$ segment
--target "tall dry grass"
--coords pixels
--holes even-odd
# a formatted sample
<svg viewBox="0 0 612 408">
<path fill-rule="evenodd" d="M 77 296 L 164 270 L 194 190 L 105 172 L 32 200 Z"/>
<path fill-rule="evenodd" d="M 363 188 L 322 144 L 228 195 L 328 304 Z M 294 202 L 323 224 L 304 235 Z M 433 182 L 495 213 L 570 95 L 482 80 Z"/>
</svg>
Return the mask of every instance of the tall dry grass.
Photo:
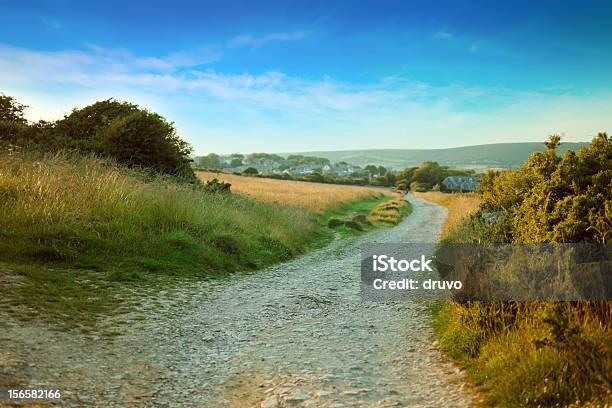
<svg viewBox="0 0 612 408">
<path fill-rule="evenodd" d="M 571 407 L 612 407 L 612 345 L 611 340 L 612 302 L 556 302 L 548 301 L 518 302 L 496 301 L 447 301 L 440 304 L 434 322 L 441 348 L 468 369 L 469 377 L 481 387 L 487 406 L 520 407 L 566 406 Z M 450 194 L 431 192 L 414 195 L 449 208 L 449 215 L 444 228 L 443 236 L 448 243 L 475 242 L 488 242 L 485 230 L 466 219 L 478 209 L 480 198 L 475 194 Z M 508 279 L 524 286 L 522 293 L 542 288 L 530 281 L 524 269 L 510 263 L 489 280 Z M 465 284 L 472 284 L 477 276 L 468 276 L 463 279 Z M 521 262 L 541 262 L 526 257 L 522 257 Z"/>
<path fill-rule="evenodd" d="M 73 265 L 82 264 L 102 269 L 113 268 L 163 271 L 172 272 L 179 269 L 184 272 L 213 270 L 221 272 L 242 267 L 262 266 L 304 251 L 312 240 L 321 233 L 315 217 L 308 211 L 260 202 L 234 194 L 220 195 L 207 194 L 189 185 L 178 184 L 166 178 L 151 178 L 102 159 L 65 154 L 45 155 L 30 153 L 9 154 L 5 152 L 0 155 L 0 261 L 56 261 Z"/>
<path fill-rule="evenodd" d="M 258 200 L 292 207 L 305 208 L 315 211 L 320 211 L 335 207 L 345 202 L 378 196 L 382 194 L 388 194 L 388 190 L 373 187 L 351 186 L 297 181 L 272 179 L 256 177 L 242 176 L 232 174 L 208 172 L 197 172 L 197 176 L 204 182 L 215 178 L 230 183 L 232 191 L 245 194 Z"/>
<path fill-rule="evenodd" d="M 442 237 L 446 236 L 457 226 L 464 220 L 478 210 L 481 200 L 480 196 L 476 193 L 453 193 L 431 192 L 412 192 L 414 196 L 443 206 L 448 209 L 448 215 L 443 227 Z"/>
</svg>

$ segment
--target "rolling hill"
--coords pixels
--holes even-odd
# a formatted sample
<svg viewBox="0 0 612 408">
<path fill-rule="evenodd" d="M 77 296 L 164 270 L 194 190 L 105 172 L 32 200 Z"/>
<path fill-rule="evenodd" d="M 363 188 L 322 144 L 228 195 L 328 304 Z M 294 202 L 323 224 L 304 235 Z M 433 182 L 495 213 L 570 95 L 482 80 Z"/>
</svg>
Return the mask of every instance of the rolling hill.
<svg viewBox="0 0 612 408">
<path fill-rule="evenodd" d="M 497 144 L 490 144 L 440 149 L 385 149 L 334 151 L 316 151 L 293 153 L 326 158 L 333 162 L 345 161 L 350 164 L 362 166 L 369 164 L 381 165 L 388 168 L 399 169 L 406 167 L 419 165 L 423 161 L 435 161 L 454 168 L 462 168 L 480 170 L 491 168 L 511 168 L 520 166 L 533 152 L 546 150 L 545 146 L 541 143 L 501 143 Z M 559 154 L 563 154 L 567 150 L 577 150 L 588 145 L 587 142 L 570 142 L 562 144 L 559 150 Z"/>
</svg>

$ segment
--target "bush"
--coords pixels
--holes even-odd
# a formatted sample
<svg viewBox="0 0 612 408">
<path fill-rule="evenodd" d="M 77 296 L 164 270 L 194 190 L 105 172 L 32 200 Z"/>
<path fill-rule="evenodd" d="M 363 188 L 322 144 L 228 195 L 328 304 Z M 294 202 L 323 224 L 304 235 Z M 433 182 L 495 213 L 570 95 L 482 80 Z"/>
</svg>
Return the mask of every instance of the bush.
<svg viewBox="0 0 612 408">
<path fill-rule="evenodd" d="M 248 175 L 257 175 L 259 173 L 257 169 L 253 167 L 248 167 L 241 173 Z"/>
<path fill-rule="evenodd" d="M 207 181 L 203 186 L 203 190 L 208 193 L 214 193 L 212 194 L 221 193 L 230 193 L 231 184 L 226 182 L 220 181 L 216 178 Z"/>
<path fill-rule="evenodd" d="M 410 184 L 410 190 L 414 192 L 424 192 L 428 191 L 429 187 L 425 184 L 420 182 L 415 181 Z"/>
<path fill-rule="evenodd" d="M 188 156 L 192 150 L 188 144 L 177 136 L 174 127 L 158 114 L 149 112 L 145 110 L 141 110 L 116 118 L 100 131 L 100 152 L 115 159 L 119 162 L 132 167 L 140 166 L 154 168 L 162 173 L 175 175 L 181 177 L 188 177 L 195 176 L 189 164 L 190 160 Z"/>
<path fill-rule="evenodd" d="M 612 402 L 612 343 L 612 302 L 501 302 L 446 302 L 436 320 L 442 347 L 469 368 L 474 378 L 486 391 L 491 406 L 609 406 Z M 567 151 L 562 158 L 555 154 L 561 138 L 553 135 L 546 144 L 548 151 L 532 154 L 525 165 L 515 170 L 489 173 L 481 180 L 482 203 L 478 213 L 460 223 L 444 238 L 447 243 L 477 242 L 482 243 L 509 242 L 522 243 L 609 242 L 611 237 L 612 193 L 612 149 L 608 135 L 600 132 L 589 147 L 576 152 Z M 525 278 L 507 268 L 502 272 L 521 280 Z"/>
<path fill-rule="evenodd" d="M 62 119 L 52 123 L 42 121 L 29 125 L 22 115 L 24 107 L 11 97 L 0 95 L 0 137 L 4 142 L 47 152 L 56 152 L 66 150 L 73 150 L 83 153 L 111 157 L 120 163 L 133 167 L 149 167 L 161 173 L 173 175 L 194 183 L 196 179 L 190 165 L 191 146 L 177 136 L 174 126 L 159 115 L 148 111 L 128 102 L 121 102 L 111 99 L 100 101 L 81 109 L 76 109 Z"/>
<path fill-rule="evenodd" d="M 517 170 L 486 174 L 482 181 L 483 211 L 500 213 L 505 221 L 495 226 L 496 233 L 509 241 L 523 243 L 552 242 L 591 242 L 606 243 L 612 239 L 612 173 L 612 147 L 610 137 L 605 133 L 599 133 L 588 148 L 581 149 L 578 153 L 568 150 L 563 157 L 556 156 L 556 151 L 560 138 L 553 136 L 547 144 L 549 151 L 534 153 L 523 167 Z"/>
</svg>

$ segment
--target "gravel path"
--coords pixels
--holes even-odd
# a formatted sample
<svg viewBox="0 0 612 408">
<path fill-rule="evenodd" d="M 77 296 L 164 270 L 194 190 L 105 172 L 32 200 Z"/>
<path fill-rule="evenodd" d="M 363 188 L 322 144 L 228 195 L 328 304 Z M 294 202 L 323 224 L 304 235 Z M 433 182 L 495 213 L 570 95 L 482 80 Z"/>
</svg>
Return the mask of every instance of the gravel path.
<svg viewBox="0 0 612 408">
<path fill-rule="evenodd" d="M 144 320 L 128 320 L 124 334 L 110 341 L 92 338 L 77 339 L 73 336 L 14 325 L 0 335 L 0 345 L 11 341 L 14 346 L 3 356 L 19 362 L 13 369 L 26 371 L 32 385 L 59 385 L 69 391 L 63 405 L 191 407 L 195 406 L 278 407 L 291 406 L 318 407 L 473 406 L 476 401 L 463 376 L 436 348 L 431 327 L 431 316 L 424 302 L 367 302 L 360 297 L 359 245 L 369 242 L 436 242 L 446 213 L 445 208 L 409 197 L 415 211 L 399 225 L 358 238 L 337 240 L 325 248 L 281 265 L 249 275 L 237 276 L 222 282 L 205 282 L 162 295 L 162 311 L 149 312 Z"/>
</svg>

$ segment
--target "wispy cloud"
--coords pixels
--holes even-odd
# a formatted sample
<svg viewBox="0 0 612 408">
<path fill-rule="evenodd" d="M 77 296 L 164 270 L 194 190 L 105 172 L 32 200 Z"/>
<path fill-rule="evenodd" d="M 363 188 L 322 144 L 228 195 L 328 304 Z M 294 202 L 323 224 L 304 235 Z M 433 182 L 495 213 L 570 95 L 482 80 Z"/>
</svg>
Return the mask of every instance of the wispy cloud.
<svg viewBox="0 0 612 408">
<path fill-rule="evenodd" d="M 498 140 L 515 140 L 518 134 L 527 140 L 537 140 L 554 131 L 565 131 L 570 135 L 589 134 L 612 125 L 608 118 L 612 100 L 609 94 L 586 97 L 544 91 L 526 92 L 509 89 L 460 85 L 436 86 L 401 76 L 387 77 L 371 83 L 350 83 L 329 78 L 309 79 L 272 71 L 256 75 L 247 73 L 229 74 L 200 66 L 217 58 L 215 51 L 207 49 L 184 51 L 160 57 L 137 56 L 128 50 L 91 46 L 85 50 L 41 51 L 0 45 L 0 77 L 7 93 L 18 89 L 16 96 L 27 95 L 32 98 L 22 101 L 35 107 L 30 118 L 53 119 L 77 105 L 108 97 L 126 98 L 161 112 L 177 123 L 182 134 L 195 144 L 196 149 L 227 151 L 239 146 L 244 150 L 288 151 L 380 146 L 391 147 L 439 147 L 487 142 L 493 132 Z"/>
<path fill-rule="evenodd" d="M 450 39 L 454 37 L 454 36 L 451 32 L 444 30 L 438 30 L 434 35 L 435 38 L 444 39 Z"/>
<path fill-rule="evenodd" d="M 237 36 L 231 39 L 228 43 L 228 47 L 232 48 L 244 46 L 258 47 L 271 42 L 281 42 L 296 41 L 304 38 L 310 35 L 309 33 L 301 31 L 296 31 L 294 32 L 272 33 L 259 37 L 248 34 Z"/>
</svg>

